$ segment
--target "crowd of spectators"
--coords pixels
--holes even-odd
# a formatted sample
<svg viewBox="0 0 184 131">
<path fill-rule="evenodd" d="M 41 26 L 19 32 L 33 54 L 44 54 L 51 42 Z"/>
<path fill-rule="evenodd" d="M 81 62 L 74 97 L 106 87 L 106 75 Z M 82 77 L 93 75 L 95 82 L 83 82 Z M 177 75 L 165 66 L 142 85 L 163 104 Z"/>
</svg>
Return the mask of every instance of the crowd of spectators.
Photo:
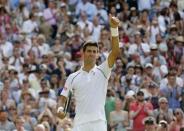
<svg viewBox="0 0 184 131">
<path fill-rule="evenodd" d="M 107 58 L 107 53 L 111 48 L 111 37 L 109 29 L 108 13 L 119 18 L 121 22 L 119 26 L 119 34 L 121 53 L 112 71 L 108 85 L 107 96 L 105 107 L 108 126 L 108 131 L 177 131 L 184 130 L 184 27 L 184 0 L 81 0 L 0 0 L 0 130 L 5 131 L 71 131 L 75 112 L 75 99 L 71 100 L 68 116 L 63 120 L 59 119 L 56 114 L 58 103 L 58 90 L 63 87 L 66 77 L 71 73 L 79 69 L 82 64 L 82 57 L 80 47 L 88 39 L 98 42 L 100 50 L 97 64 L 101 63 Z"/>
</svg>

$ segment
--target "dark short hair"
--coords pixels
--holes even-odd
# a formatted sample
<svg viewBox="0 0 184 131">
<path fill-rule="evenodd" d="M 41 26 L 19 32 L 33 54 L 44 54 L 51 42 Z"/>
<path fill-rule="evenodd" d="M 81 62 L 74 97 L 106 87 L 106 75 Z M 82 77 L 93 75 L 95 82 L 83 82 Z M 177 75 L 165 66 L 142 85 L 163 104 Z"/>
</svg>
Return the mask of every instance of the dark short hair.
<svg viewBox="0 0 184 131">
<path fill-rule="evenodd" d="M 85 51 L 88 46 L 94 46 L 98 48 L 98 43 L 93 41 L 86 41 L 82 46 L 83 51 Z"/>
<path fill-rule="evenodd" d="M 144 96 L 144 92 L 140 90 L 140 91 L 137 92 L 138 97 L 140 95 Z"/>
<path fill-rule="evenodd" d="M 150 119 L 147 120 L 143 123 L 146 125 L 153 125 L 154 124 L 154 120 Z"/>
</svg>

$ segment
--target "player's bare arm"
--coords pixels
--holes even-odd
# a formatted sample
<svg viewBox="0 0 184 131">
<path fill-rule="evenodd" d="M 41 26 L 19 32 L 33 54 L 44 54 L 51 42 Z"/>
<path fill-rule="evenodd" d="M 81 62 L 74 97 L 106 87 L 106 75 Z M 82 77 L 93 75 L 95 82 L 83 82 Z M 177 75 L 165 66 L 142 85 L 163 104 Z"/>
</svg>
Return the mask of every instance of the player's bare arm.
<svg viewBox="0 0 184 131">
<path fill-rule="evenodd" d="M 61 95 L 60 97 L 59 95 L 59 100 L 58 104 L 59 102 L 59 107 L 57 111 L 57 115 L 60 119 L 64 119 L 66 115 L 66 112 L 64 112 L 64 108 L 66 103 L 67 103 L 67 97 Z"/>
<path fill-rule="evenodd" d="M 119 19 L 110 15 L 110 27 L 112 40 L 111 41 L 112 45 L 112 49 L 108 57 L 108 62 L 110 69 L 114 64 L 115 62 L 117 57 L 118 57 L 120 52 L 119 43 L 119 37 L 118 26 L 120 22 Z"/>
</svg>

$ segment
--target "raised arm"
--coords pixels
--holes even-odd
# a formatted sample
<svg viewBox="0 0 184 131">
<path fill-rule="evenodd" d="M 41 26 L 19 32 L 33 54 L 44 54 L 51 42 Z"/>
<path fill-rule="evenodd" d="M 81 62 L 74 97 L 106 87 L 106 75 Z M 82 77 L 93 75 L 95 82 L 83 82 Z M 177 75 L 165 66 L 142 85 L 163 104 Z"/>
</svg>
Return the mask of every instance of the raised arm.
<svg viewBox="0 0 184 131">
<path fill-rule="evenodd" d="M 111 37 L 112 37 L 111 41 L 112 45 L 111 44 L 112 49 L 108 57 L 108 64 L 110 68 L 113 67 L 114 63 L 115 63 L 116 59 L 119 55 L 120 51 L 119 44 L 119 37 L 118 26 L 120 22 L 119 19 L 115 18 L 117 17 L 112 17 L 110 14 L 110 23 Z"/>
</svg>

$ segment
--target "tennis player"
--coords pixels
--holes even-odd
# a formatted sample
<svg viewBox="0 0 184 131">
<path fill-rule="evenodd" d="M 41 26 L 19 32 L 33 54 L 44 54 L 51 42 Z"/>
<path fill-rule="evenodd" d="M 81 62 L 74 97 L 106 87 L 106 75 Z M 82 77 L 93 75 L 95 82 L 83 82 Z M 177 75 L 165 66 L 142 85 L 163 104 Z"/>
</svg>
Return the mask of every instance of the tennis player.
<svg viewBox="0 0 184 131">
<path fill-rule="evenodd" d="M 119 19 L 110 15 L 110 24 L 112 49 L 109 54 L 106 60 L 100 65 L 96 66 L 96 61 L 98 57 L 99 50 L 97 42 L 88 41 L 84 43 L 83 47 L 83 57 L 84 63 L 80 70 L 69 75 L 67 79 L 64 87 L 60 94 L 60 100 L 61 100 L 63 104 L 62 106 L 58 108 L 58 115 L 60 118 L 64 118 L 66 114 L 65 110 L 67 102 L 67 98 L 69 93 L 73 88 L 74 92 L 74 96 L 76 101 L 76 110 L 75 108 L 76 114 L 74 120 L 74 124 L 73 131 L 107 131 L 107 126 L 104 107 L 105 103 L 106 96 L 107 90 L 108 80 L 110 76 L 111 72 L 111 70 L 116 60 L 116 59 L 119 55 L 120 50 L 119 47 L 119 33 L 118 31 Z"/>
</svg>

